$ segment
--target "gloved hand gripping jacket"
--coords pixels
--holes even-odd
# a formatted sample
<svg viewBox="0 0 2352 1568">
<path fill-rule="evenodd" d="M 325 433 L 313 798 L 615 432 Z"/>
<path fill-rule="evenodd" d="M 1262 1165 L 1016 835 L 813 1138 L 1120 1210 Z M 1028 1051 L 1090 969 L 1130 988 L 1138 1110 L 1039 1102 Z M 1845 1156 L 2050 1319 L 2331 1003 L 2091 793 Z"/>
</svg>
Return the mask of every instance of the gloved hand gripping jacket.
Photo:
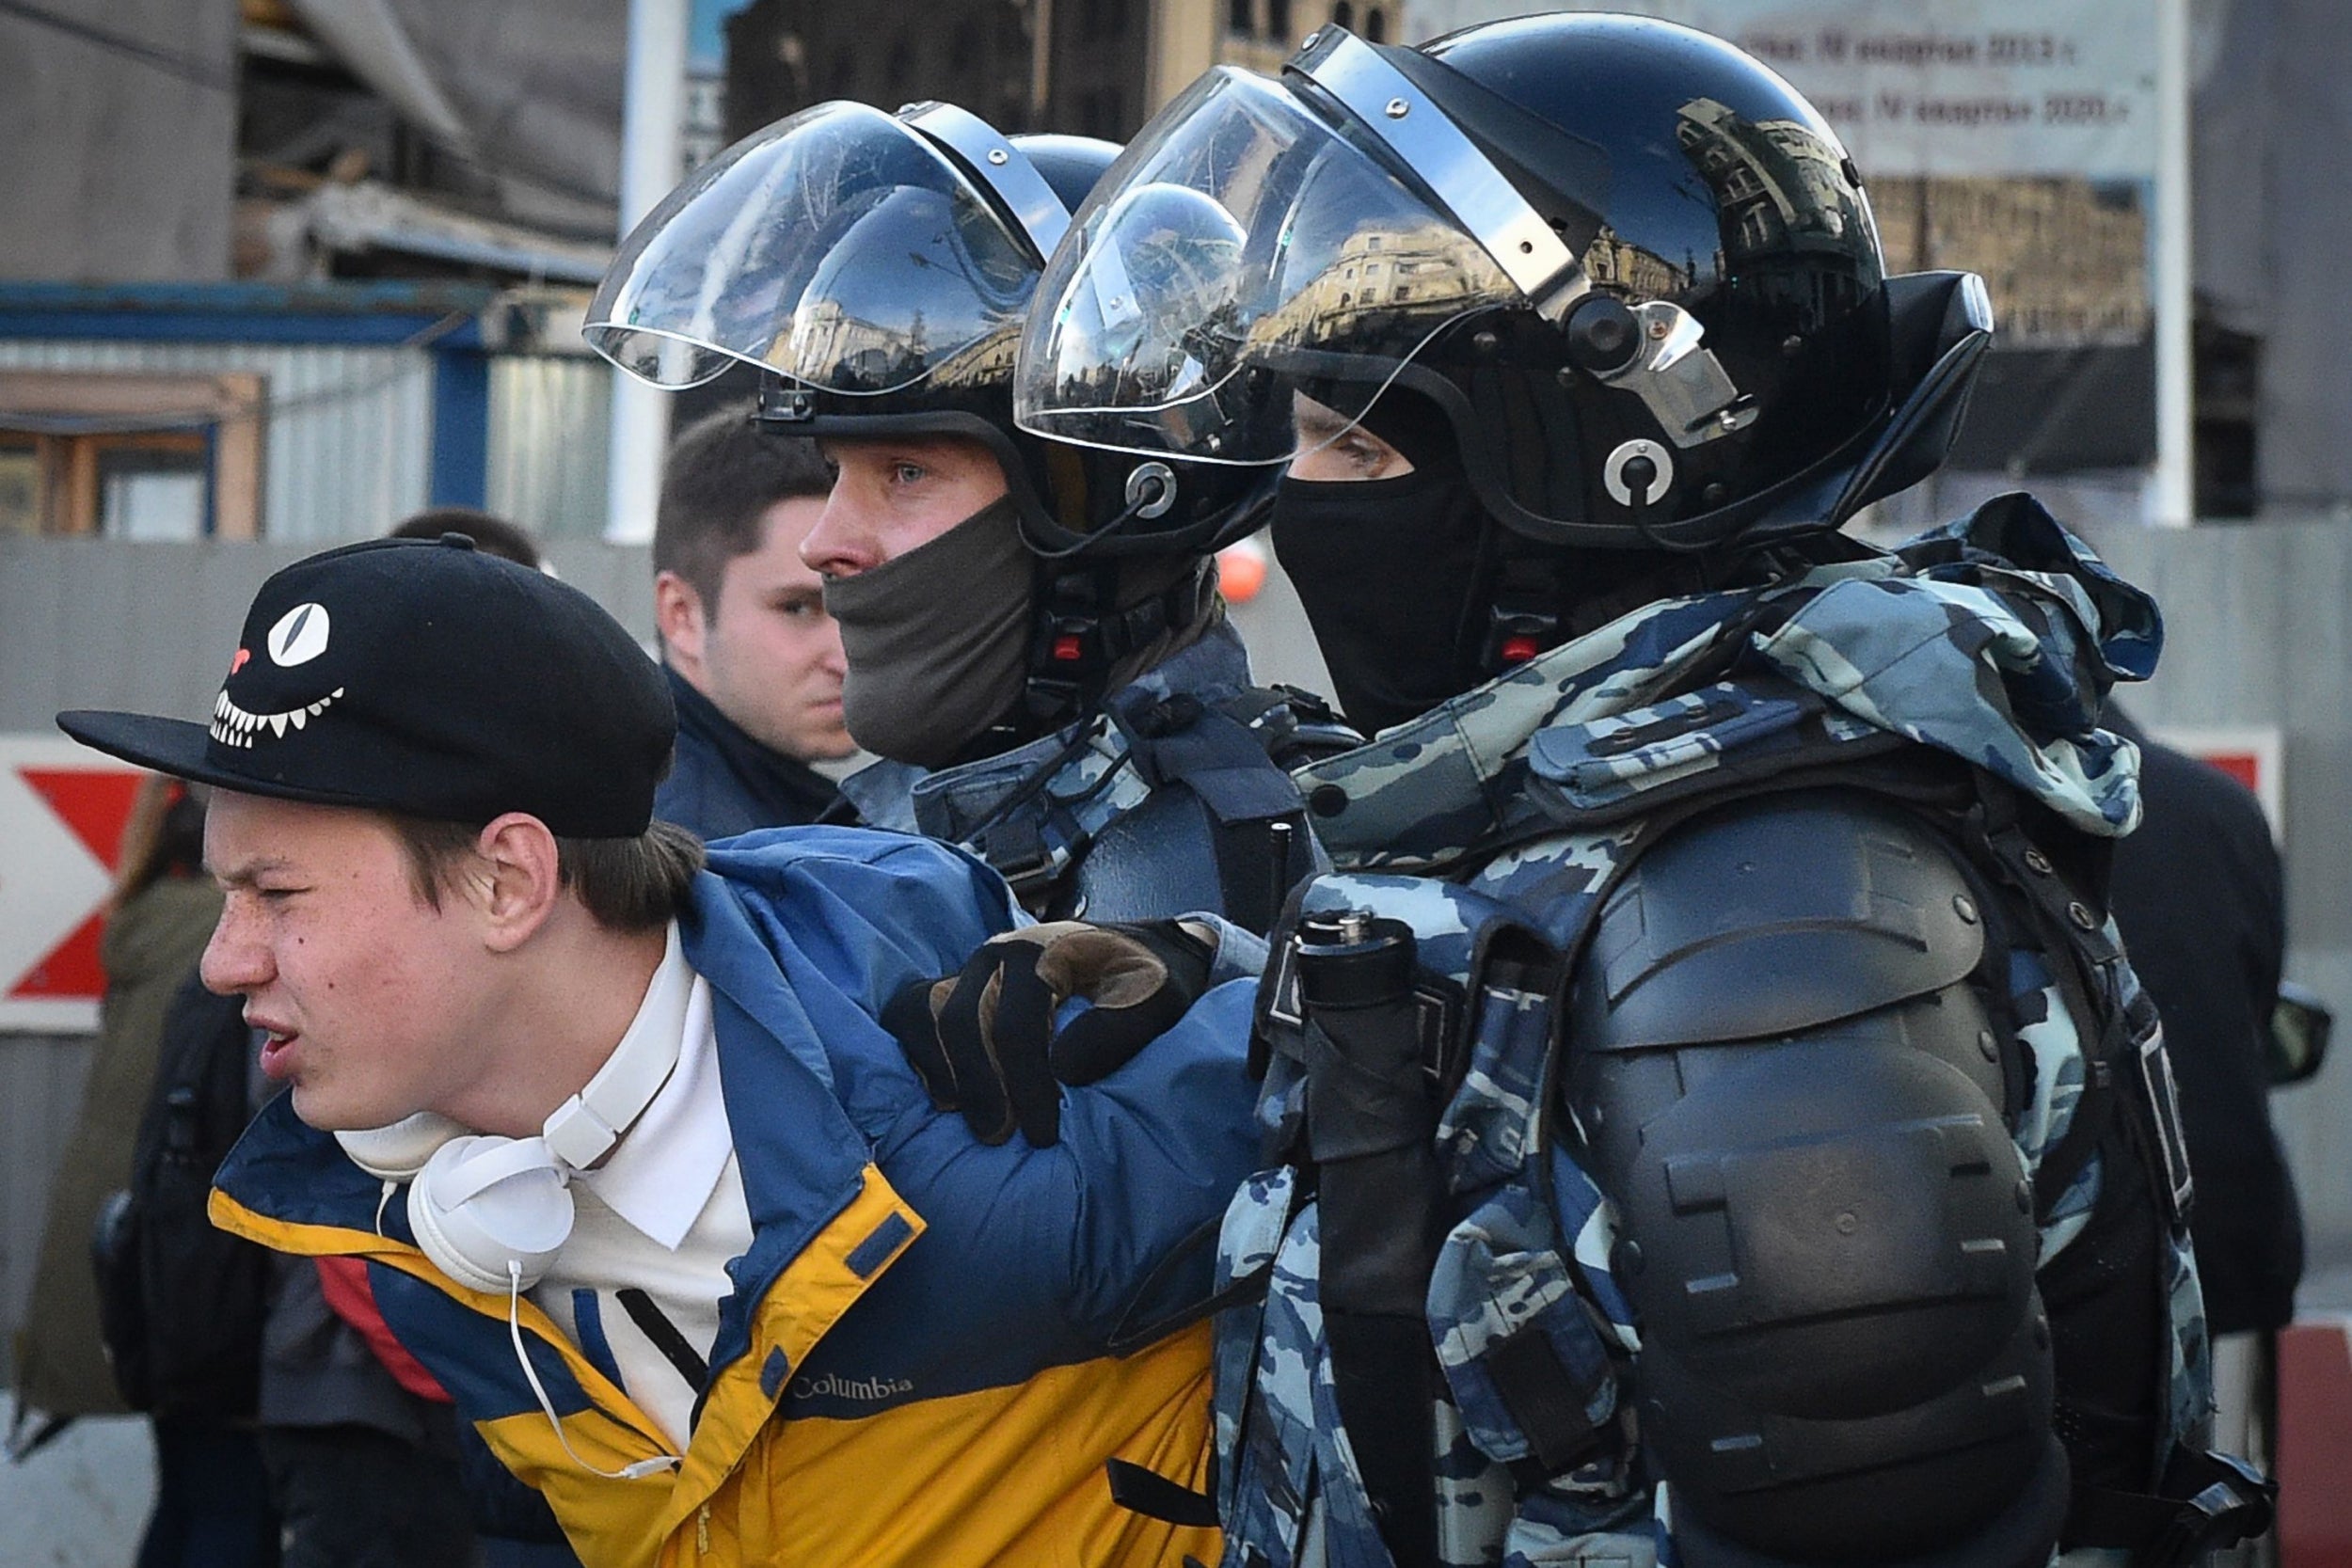
<svg viewBox="0 0 2352 1568">
<path fill-rule="evenodd" d="M 1010 931 L 983 943 L 958 975 L 913 983 L 891 999 L 882 1015 L 938 1109 L 961 1111 L 979 1142 L 999 1146 L 1017 1129 L 1037 1148 L 1058 1141 L 1061 1085 L 1090 1085 L 1115 1070 L 1181 1019 L 1211 984 L 1220 934 L 1206 923 L 1164 920 L 1108 927 L 1057 921 Z M 1058 1009 L 1073 997 L 1092 1006 L 1064 1024 L 1055 1022 Z"/>
</svg>

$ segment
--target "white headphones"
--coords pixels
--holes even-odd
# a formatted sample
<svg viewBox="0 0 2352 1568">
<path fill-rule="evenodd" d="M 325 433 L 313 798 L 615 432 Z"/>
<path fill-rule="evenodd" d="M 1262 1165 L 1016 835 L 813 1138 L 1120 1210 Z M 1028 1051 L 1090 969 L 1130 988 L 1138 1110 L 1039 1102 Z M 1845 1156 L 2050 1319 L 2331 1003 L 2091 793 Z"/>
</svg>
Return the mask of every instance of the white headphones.
<svg viewBox="0 0 2352 1568">
<path fill-rule="evenodd" d="M 388 1182 L 410 1182 L 406 1210 L 418 1245 L 451 1279 L 478 1291 L 501 1293 L 536 1285 L 570 1234 L 575 1211 L 567 1181 L 603 1158 L 666 1084 L 679 1058 L 681 1036 L 669 1021 L 682 1017 L 693 976 L 684 963 L 665 960 L 653 980 L 642 1015 L 658 1026 L 630 1032 L 585 1086 L 548 1117 L 539 1135 L 520 1138 L 475 1134 L 447 1117 L 422 1111 L 383 1128 L 334 1134 L 356 1165 Z"/>
<path fill-rule="evenodd" d="M 663 1453 L 605 1471 L 575 1451 L 523 1344 L 519 1320 L 520 1293 L 538 1282 L 572 1231 L 575 1211 L 568 1180 L 604 1157 L 649 1105 L 676 1068 L 694 975 L 681 957 L 675 927 L 639 1014 L 648 1028 L 632 1027 L 587 1085 L 550 1114 L 537 1136 L 516 1138 L 471 1133 L 457 1121 L 423 1111 L 385 1127 L 334 1134 L 346 1154 L 361 1169 L 384 1181 L 388 1198 L 394 1183 L 408 1181 L 407 1213 L 420 1249 L 450 1278 L 478 1291 L 507 1294 L 509 1334 L 520 1368 L 564 1451 L 587 1471 L 612 1480 L 643 1480 L 681 1466 L 681 1456 Z"/>
</svg>

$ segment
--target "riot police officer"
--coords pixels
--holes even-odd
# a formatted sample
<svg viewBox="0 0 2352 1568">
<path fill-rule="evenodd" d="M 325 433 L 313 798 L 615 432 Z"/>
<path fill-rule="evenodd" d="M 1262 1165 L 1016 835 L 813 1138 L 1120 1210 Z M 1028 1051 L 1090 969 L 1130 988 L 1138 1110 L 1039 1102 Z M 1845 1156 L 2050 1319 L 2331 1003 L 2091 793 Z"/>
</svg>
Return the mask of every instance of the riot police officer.
<svg viewBox="0 0 2352 1568">
<path fill-rule="evenodd" d="M 1261 524 L 1278 478 L 1271 471 L 1090 451 L 1018 432 L 1009 415 L 1013 347 L 1037 278 L 1076 203 L 1118 153 L 1109 144 L 1064 136 L 1005 136 L 961 108 L 924 103 L 897 113 L 839 102 L 805 110 L 736 147 L 670 198 L 626 243 L 590 313 L 589 341 L 626 370 L 662 386 L 689 387 L 740 360 L 762 369 L 759 420 L 779 431 L 817 437 L 837 472 L 828 509 L 803 547 L 845 640 L 845 718 L 854 739 L 885 758 L 842 785 L 863 821 L 959 842 L 985 856 L 1036 912 L 1120 922 L 1211 910 L 1263 931 L 1287 886 L 1315 863 L 1301 804 L 1281 766 L 1354 738 L 1297 694 L 1257 689 L 1215 584 L 1214 550 Z"/>
<path fill-rule="evenodd" d="M 1150 124 L 1073 222 L 1029 313 L 1015 399 L 1024 429 L 1141 458 L 1287 469 L 1273 526 L 1350 718 L 1377 739 L 1296 774 L 1339 871 L 1309 883 L 1261 993 L 1259 1035 L 1276 1164 L 1238 1196 L 1222 1242 L 1228 1282 L 1267 1281 L 1263 1306 L 1229 1314 L 1219 1348 L 1220 1494 L 1229 1563 L 1943 1564 L 2039 1568 L 2061 1548 L 2176 1563 L 2262 1521 L 2259 1480 L 2200 1449 L 2207 1383 L 2176 1117 L 2158 1029 L 2101 906 L 2106 847 L 2137 819 L 2134 750 L 2098 725 L 2107 686 L 2149 674 L 2160 638 L 2154 608 L 2021 495 L 1887 554 L 1837 530 L 1942 463 L 1993 325 L 1981 281 L 1961 274 L 1886 277 L 1861 175 L 1820 115 L 1769 69 L 1703 33 L 1623 16 L 1550 15 L 1473 28 L 1413 50 L 1323 29 L 1276 80 L 1214 71 Z"/>
</svg>

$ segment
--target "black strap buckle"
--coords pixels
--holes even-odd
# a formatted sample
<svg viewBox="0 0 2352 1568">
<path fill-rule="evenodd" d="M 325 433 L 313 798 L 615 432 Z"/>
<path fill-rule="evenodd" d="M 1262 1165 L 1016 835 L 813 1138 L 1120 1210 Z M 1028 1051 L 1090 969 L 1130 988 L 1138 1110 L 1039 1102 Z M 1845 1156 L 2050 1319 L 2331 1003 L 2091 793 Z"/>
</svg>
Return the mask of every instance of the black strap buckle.
<svg viewBox="0 0 2352 1568">
<path fill-rule="evenodd" d="M 1488 626 L 1482 653 L 1482 668 L 1492 674 L 1527 662 L 1560 641 L 1560 623 L 1557 614 L 1502 603 L 1490 608 Z"/>
<path fill-rule="evenodd" d="M 1168 631 L 1184 624 L 1192 613 L 1197 591 L 1190 580 L 1123 610 L 1117 608 L 1117 579 L 1112 568 L 1099 563 L 1088 569 L 1041 574 L 1033 590 L 1037 606 L 1025 696 L 1033 721 L 1056 726 L 1078 717 L 1103 692 L 1113 665 Z"/>
<path fill-rule="evenodd" d="M 2162 1494 L 2153 1496 L 2087 1487 L 2076 1489 L 2063 1539 L 2066 1546 L 2121 1547 L 2129 1551 L 2135 1568 L 2190 1568 L 2210 1551 L 2258 1537 L 2272 1526 L 2277 1485 L 2242 1458 L 2223 1453 L 2178 1449 L 2167 1468 Z"/>
<path fill-rule="evenodd" d="M 2252 1539 L 2269 1528 L 2274 1504 L 2265 1496 L 2248 1497 L 2230 1482 L 2217 1481 L 2180 1505 L 2170 1523 L 2150 1548 L 2148 1561 L 2157 1568 L 2186 1568 L 2201 1560 L 2206 1551 Z"/>
<path fill-rule="evenodd" d="M 1038 823 L 1029 816 L 1017 815 L 993 826 L 974 847 L 1018 895 L 1050 880 L 1053 870 L 1052 856 Z"/>
</svg>

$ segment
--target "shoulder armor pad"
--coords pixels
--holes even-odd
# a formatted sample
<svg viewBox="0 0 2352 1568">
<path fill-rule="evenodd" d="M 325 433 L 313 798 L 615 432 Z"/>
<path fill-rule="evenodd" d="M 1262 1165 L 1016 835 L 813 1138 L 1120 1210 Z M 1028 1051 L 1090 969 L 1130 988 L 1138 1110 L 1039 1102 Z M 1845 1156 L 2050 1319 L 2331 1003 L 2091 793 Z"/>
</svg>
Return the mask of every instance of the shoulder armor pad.
<svg viewBox="0 0 2352 1568">
<path fill-rule="evenodd" d="M 1939 990 L 1976 971 L 1986 946 L 1977 895 L 1944 841 L 1917 816 L 1857 793 L 1836 791 L 1767 796 L 1707 814 L 1645 850 L 1605 904 L 1576 976 L 1576 1037 L 1583 1048 L 1607 1052 L 1766 1038 L 1814 1028 Z"/>
<path fill-rule="evenodd" d="M 1144 801 L 1115 818 L 1093 836 L 1069 881 L 1069 908 L 1052 911 L 1102 924 L 1164 918 L 1199 910 L 1231 915 L 1220 880 L 1216 825 L 1202 803 L 1185 791 L 1155 789 Z"/>
</svg>

